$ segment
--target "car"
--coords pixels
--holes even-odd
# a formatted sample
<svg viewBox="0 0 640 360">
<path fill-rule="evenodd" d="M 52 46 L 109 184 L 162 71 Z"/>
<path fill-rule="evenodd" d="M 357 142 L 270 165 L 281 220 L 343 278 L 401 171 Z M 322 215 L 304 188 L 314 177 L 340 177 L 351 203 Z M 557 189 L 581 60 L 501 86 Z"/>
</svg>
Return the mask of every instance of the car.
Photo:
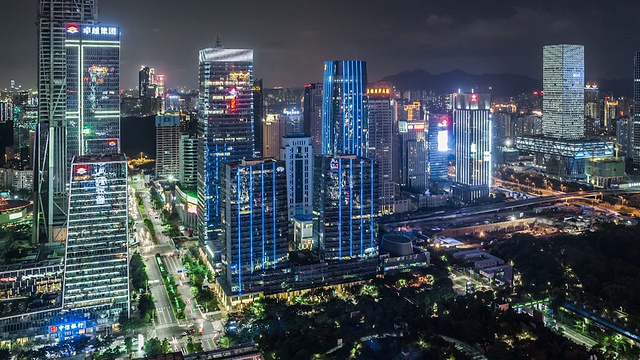
<svg viewBox="0 0 640 360">
<path fill-rule="evenodd" d="M 185 331 L 180 334 L 182 336 L 187 336 L 189 333 L 189 331 Z"/>
<path fill-rule="evenodd" d="M 194 334 L 196 331 L 196 329 L 190 329 L 189 332 L 189 334 Z"/>
</svg>

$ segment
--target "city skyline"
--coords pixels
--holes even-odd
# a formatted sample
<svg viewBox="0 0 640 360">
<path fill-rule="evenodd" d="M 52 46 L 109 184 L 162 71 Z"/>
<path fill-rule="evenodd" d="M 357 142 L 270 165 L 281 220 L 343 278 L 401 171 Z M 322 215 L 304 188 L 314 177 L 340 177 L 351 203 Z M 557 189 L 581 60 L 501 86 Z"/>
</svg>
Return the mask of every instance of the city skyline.
<svg viewBox="0 0 640 360">
<path fill-rule="evenodd" d="M 215 4 L 215 12 L 206 10 L 212 5 L 186 1 L 182 11 L 176 12 L 175 7 L 158 4 L 150 8 L 147 3 L 113 0 L 101 7 L 99 17 L 101 21 L 122 24 L 122 85 L 126 88 L 134 88 L 140 64 L 153 65 L 159 73 L 167 74 L 167 87 L 187 86 L 194 89 L 198 80 L 192 70 L 198 63 L 182 55 L 213 45 L 216 33 L 220 33 L 225 43 L 256 50 L 256 78 L 264 77 L 266 86 L 301 86 L 308 82 L 321 80 L 321 68 L 323 60 L 350 58 L 364 59 L 370 63 L 369 78 L 374 81 L 405 70 L 422 69 L 435 73 L 461 69 L 471 73 L 492 73 L 503 72 L 524 74 L 538 79 L 542 77 L 540 46 L 556 43 L 585 44 L 586 80 L 606 78 L 630 78 L 633 64 L 629 59 L 640 45 L 640 37 L 632 30 L 640 21 L 631 16 L 639 5 L 630 1 L 614 7 L 592 1 L 577 6 L 543 1 L 516 6 L 508 2 L 485 7 L 468 0 L 454 9 L 443 4 L 414 2 L 395 8 L 386 6 L 383 2 L 351 2 L 338 14 L 329 13 L 330 6 L 281 2 L 276 11 L 264 4 L 245 6 L 238 2 L 224 1 Z M 9 39 L 19 37 L 23 40 L 14 44 L 12 50 L 19 55 L 0 59 L 0 87 L 8 87 L 11 78 L 27 87 L 35 88 L 36 74 L 30 70 L 34 68 L 37 37 L 35 31 L 29 31 L 36 9 L 36 1 L 8 2 L 0 16 L 0 27 Z M 238 8 L 245 9 L 248 26 L 237 28 L 232 25 L 236 17 L 226 15 Z M 145 49 L 144 44 L 158 44 L 164 41 L 174 45 L 175 51 L 167 52 L 165 46 L 149 46 Z M 308 13 L 323 21 L 309 22 L 305 20 Z M 337 26 L 322 26 L 326 21 L 334 19 Z M 203 16 L 212 17 L 207 21 L 199 21 Z M 151 16 L 137 17 L 145 11 Z M 411 17 L 407 20 L 408 14 L 425 14 Z M 611 57 L 612 52 L 622 56 Z"/>
</svg>

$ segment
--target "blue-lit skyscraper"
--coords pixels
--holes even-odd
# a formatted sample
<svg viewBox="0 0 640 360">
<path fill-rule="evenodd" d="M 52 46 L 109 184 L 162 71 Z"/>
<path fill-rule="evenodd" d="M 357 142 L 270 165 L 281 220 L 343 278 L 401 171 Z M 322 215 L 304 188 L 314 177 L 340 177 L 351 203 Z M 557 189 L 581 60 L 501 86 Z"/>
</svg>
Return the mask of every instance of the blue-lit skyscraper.
<svg viewBox="0 0 640 360">
<path fill-rule="evenodd" d="M 314 227 L 313 231 L 314 247 L 322 260 L 344 260 L 365 258 L 371 255 L 376 255 L 378 251 L 375 239 L 374 222 L 376 211 L 374 203 L 377 193 L 374 184 L 374 161 L 353 155 L 322 155 L 315 158 L 314 169 Z"/>
<path fill-rule="evenodd" d="M 213 240 L 213 232 L 220 228 L 221 208 L 220 204 L 221 196 L 219 188 L 221 174 L 224 170 L 224 163 L 253 158 L 254 151 L 253 115 L 252 100 L 252 79 L 253 51 L 248 49 L 224 49 L 218 40 L 215 47 L 204 49 L 199 52 L 199 74 L 198 175 L 198 219 L 200 240 Z"/>
<path fill-rule="evenodd" d="M 286 174 L 283 162 L 272 159 L 263 159 L 226 163 L 224 169 L 221 187 L 223 240 L 222 245 L 222 277 L 220 283 L 228 295 L 262 291 L 263 277 L 266 272 L 276 269 L 288 260 L 288 215 Z"/>
<path fill-rule="evenodd" d="M 323 99 L 322 110 L 322 154 L 330 155 L 339 154 L 349 154 L 366 157 L 368 152 L 368 127 L 366 107 L 367 94 L 366 93 L 367 79 L 366 62 L 358 60 L 344 60 L 340 61 L 326 61 L 324 65 Z"/>
</svg>

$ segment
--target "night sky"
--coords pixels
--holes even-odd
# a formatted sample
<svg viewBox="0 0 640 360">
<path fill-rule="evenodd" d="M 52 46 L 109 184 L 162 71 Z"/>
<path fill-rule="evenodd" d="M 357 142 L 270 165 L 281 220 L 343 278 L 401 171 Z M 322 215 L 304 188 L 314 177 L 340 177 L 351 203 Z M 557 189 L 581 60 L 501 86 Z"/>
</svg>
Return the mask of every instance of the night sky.
<svg viewBox="0 0 640 360">
<path fill-rule="evenodd" d="M 640 0 L 546 0 L 542 1 L 476 0 L 441 1 L 413 0 L 388 1 L 366 0 L 99 0 L 100 20 L 105 24 L 120 25 L 122 34 L 122 86 L 127 89 L 135 86 L 140 65 L 145 64 L 166 75 L 166 87 L 186 86 L 195 88 L 197 81 L 197 54 L 199 49 L 212 46 L 216 33 L 220 33 L 225 47 L 254 49 L 254 78 L 265 78 L 265 86 L 301 86 L 308 81 L 321 81 L 323 60 L 350 58 L 367 59 L 370 82 L 404 70 L 421 69 L 434 73 L 460 69 L 473 73 L 512 72 L 540 78 L 542 45 L 556 43 L 576 43 L 586 45 L 586 80 L 604 78 L 632 78 L 633 53 L 640 48 Z M 8 87 L 11 78 L 27 87 L 36 87 L 37 36 L 35 23 L 37 0 L 3 0 L 0 9 L 0 33 L 3 39 L 0 48 L 0 88 Z"/>
</svg>

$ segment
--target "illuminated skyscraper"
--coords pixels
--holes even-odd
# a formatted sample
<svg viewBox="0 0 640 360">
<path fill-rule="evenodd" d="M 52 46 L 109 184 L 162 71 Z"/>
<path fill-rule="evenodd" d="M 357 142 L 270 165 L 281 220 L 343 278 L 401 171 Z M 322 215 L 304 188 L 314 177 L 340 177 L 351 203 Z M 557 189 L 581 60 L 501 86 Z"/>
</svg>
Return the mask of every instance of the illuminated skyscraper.
<svg viewBox="0 0 640 360">
<path fill-rule="evenodd" d="M 147 97 L 147 92 L 148 88 L 151 83 L 151 77 L 150 68 L 145 66 L 142 66 L 140 71 L 139 72 L 139 81 L 138 86 L 139 96 L 140 98 Z"/>
<path fill-rule="evenodd" d="M 577 45 L 560 44 L 562 45 L 549 45 L 543 47 L 543 87 L 544 91 L 543 102 L 543 136 L 551 138 L 565 140 L 583 139 L 585 135 L 584 84 L 584 46 Z"/>
<path fill-rule="evenodd" d="M 303 116 L 304 130 L 305 134 L 310 135 L 312 141 L 314 154 L 322 154 L 322 89 L 323 87 L 321 83 L 310 83 L 305 85 L 303 101 Z"/>
<path fill-rule="evenodd" d="M 288 207 L 289 221 L 298 215 L 308 215 L 312 213 L 313 183 L 313 150 L 310 137 L 303 135 L 286 135 L 282 138 L 280 152 L 280 160 L 284 161 L 287 178 Z"/>
<path fill-rule="evenodd" d="M 410 121 L 398 121 L 398 125 L 401 144 L 401 151 L 400 155 L 401 161 L 402 185 L 410 190 L 420 193 L 425 192 L 428 188 L 428 155 L 427 128 L 425 120 L 418 119 Z"/>
<path fill-rule="evenodd" d="M 220 180 L 221 174 L 224 170 L 224 163 L 253 158 L 254 152 L 253 117 L 252 100 L 252 85 L 253 51 L 248 49 L 224 49 L 218 40 L 215 47 L 203 49 L 199 53 L 199 115 L 198 136 L 199 140 L 198 159 L 198 209 L 199 233 L 201 240 L 214 240 L 212 232 L 220 228 L 221 207 Z"/>
<path fill-rule="evenodd" d="M 109 155 L 92 155 L 75 157 L 71 167 L 68 228 L 66 239 L 66 250 L 63 297 L 63 309 L 72 314 L 80 314 L 88 323 L 87 328 L 94 327 L 95 331 L 103 330 L 118 321 L 120 314 L 129 315 L 130 303 L 128 264 L 128 245 L 127 161 L 123 153 Z"/>
<path fill-rule="evenodd" d="M 366 108 L 366 93 L 367 79 L 366 62 L 357 60 L 343 60 L 341 61 L 326 61 L 324 65 L 324 72 L 322 114 L 322 154 L 330 155 L 339 154 L 349 154 L 366 157 L 368 152 L 368 128 Z"/>
<path fill-rule="evenodd" d="M 264 98 L 263 83 L 263 79 L 259 79 L 254 81 L 252 90 L 253 92 L 253 123 L 255 143 L 254 148 L 257 157 L 262 157 L 262 152 L 264 139 L 263 134 L 262 124 L 264 120 L 265 115 Z"/>
<path fill-rule="evenodd" d="M 393 212 L 395 197 L 395 185 L 393 179 L 393 153 L 394 149 L 393 144 L 394 135 L 395 101 L 391 99 L 391 88 L 367 88 L 368 101 L 369 155 L 377 163 L 378 177 L 378 182 L 380 189 L 379 198 L 376 202 L 378 212 L 385 214 Z"/>
<path fill-rule="evenodd" d="M 34 241 L 39 241 L 40 230 L 44 230 L 45 235 L 49 241 L 64 241 L 65 237 L 64 229 L 67 216 L 67 195 L 69 159 L 67 155 L 67 121 L 66 117 L 67 105 L 67 49 L 65 45 L 68 32 L 67 24 L 87 24 L 97 20 L 97 8 L 94 0 L 39 0 L 37 16 L 38 36 L 38 113 L 39 123 L 35 138 L 36 157 L 34 161 L 36 169 L 34 208 Z"/>
<path fill-rule="evenodd" d="M 262 124 L 263 144 L 262 155 L 266 158 L 273 158 L 278 159 L 280 155 L 280 143 L 285 130 L 284 118 L 277 114 L 271 113 L 266 115 L 265 120 Z"/>
<path fill-rule="evenodd" d="M 374 219 L 376 213 L 374 201 L 377 196 L 374 185 L 374 164 L 372 160 L 352 155 L 322 155 L 315 157 L 314 170 L 314 220 L 313 235 L 314 247 L 322 260 L 340 260 L 361 259 L 378 254 L 377 244 L 375 240 Z"/>
<path fill-rule="evenodd" d="M 221 181 L 222 219 L 223 240 L 221 244 L 222 256 L 222 284 L 228 294 L 238 294 L 262 291 L 263 277 L 265 273 L 276 269 L 288 260 L 288 237 L 286 179 L 284 163 L 273 159 L 263 159 L 225 163 Z"/>
<path fill-rule="evenodd" d="M 442 180 L 447 180 L 448 172 L 447 154 L 449 150 L 448 141 L 448 136 L 449 134 L 448 127 L 451 121 L 449 117 L 444 115 L 429 115 L 428 122 L 428 149 L 429 183 L 435 183 Z"/>
<path fill-rule="evenodd" d="M 162 178 L 172 180 L 177 180 L 180 175 L 180 163 L 186 161 L 180 155 L 179 149 L 181 140 L 180 131 L 180 114 L 156 115 L 156 178 Z"/>
<path fill-rule="evenodd" d="M 120 50 L 119 31 L 118 27 L 102 25 L 87 25 L 70 23 L 66 26 L 67 78 L 67 111 L 66 115 L 67 129 L 67 156 L 69 165 L 74 156 L 80 155 L 120 153 Z"/>
<path fill-rule="evenodd" d="M 454 94 L 453 105 L 454 134 L 456 139 L 456 175 L 453 190 L 454 195 L 467 203 L 471 202 L 488 195 L 492 177 L 491 130 L 490 98 L 489 94 L 463 93 Z"/>
</svg>

